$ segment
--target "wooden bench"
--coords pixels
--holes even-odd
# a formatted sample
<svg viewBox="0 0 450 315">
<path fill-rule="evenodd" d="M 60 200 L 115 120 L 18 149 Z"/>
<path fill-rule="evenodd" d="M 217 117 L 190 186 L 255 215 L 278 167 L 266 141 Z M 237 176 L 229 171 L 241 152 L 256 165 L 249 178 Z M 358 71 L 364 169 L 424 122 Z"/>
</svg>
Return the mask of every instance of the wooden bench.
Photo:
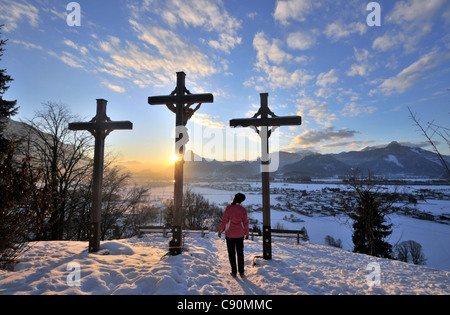
<svg viewBox="0 0 450 315">
<path fill-rule="evenodd" d="M 140 238 L 141 237 L 143 233 L 163 233 L 163 237 L 167 237 L 167 234 L 171 232 L 171 228 L 166 227 L 162 226 L 139 226 L 138 229 L 138 238 Z M 184 235 L 185 234 L 201 234 L 201 237 L 204 238 L 206 234 L 209 234 L 209 230 L 206 228 L 200 228 L 196 229 L 192 228 L 190 229 L 183 230 Z"/>
<path fill-rule="evenodd" d="M 305 240 L 309 240 L 307 232 L 305 227 L 304 227 L 300 230 L 287 230 L 273 229 L 271 230 L 272 234 L 272 236 L 291 237 L 295 237 L 296 235 L 298 245 L 300 242 L 300 235 L 302 235 L 302 240 L 307 241 Z M 254 238 L 254 233 L 252 229 L 251 234 L 252 241 Z"/>
<path fill-rule="evenodd" d="M 209 232 L 208 228 L 189 228 L 191 229 L 183 230 L 183 233 L 188 234 L 201 234 L 201 238 L 204 238 L 206 234 L 209 234 Z"/>
<path fill-rule="evenodd" d="M 162 226 L 139 226 L 138 229 L 138 238 L 141 238 L 143 233 L 163 233 L 163 237 L 167 237 L 167 232 L 171 230 L 170 229 L 166 227 Z"/>
</svg>

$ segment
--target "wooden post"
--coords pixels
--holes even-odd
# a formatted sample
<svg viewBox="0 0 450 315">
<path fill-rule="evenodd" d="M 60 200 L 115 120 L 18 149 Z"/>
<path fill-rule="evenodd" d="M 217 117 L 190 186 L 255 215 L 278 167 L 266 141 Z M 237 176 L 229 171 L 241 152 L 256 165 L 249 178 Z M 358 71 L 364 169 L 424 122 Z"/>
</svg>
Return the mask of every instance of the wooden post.
<svg viewBox="0 0 450 315">
<path fill-rule="evenodd" d="M 257 113 L 251 118 L 237 119 L 233 119 L 229 122 L 231 127 L 250 127 L 254 128 L 261 138 L 261 161 L 262 183 L 262 196 L 263 218 L 263 258 L 268 260 L 272 259 L 271 238 L 270 199 L 270 172 L 269 143 L 269 139 L 272 132 L 277 126 L 297 125 L 301 125 L 301 116 L 296 116 L 278 117 L 268 108 L 268 93 L 261 93 L 260 98 L 261 106 Z M 270 131 L 268 129 L 269 125 L 273 127 Z M 256 128 L 260 126 L 260 130 Z M 260 119 L 256 117 L 261 116 Z M 271 118 L 268 117 L 270 114 Z"/>
</svg>

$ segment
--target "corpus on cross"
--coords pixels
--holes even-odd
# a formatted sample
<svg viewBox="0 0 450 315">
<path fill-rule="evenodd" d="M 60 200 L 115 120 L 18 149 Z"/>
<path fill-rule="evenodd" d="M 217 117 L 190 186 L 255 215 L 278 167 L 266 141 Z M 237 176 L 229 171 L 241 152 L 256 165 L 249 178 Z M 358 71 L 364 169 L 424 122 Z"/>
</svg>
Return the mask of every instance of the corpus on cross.
<svg viewBox="0 0 450 315">
<path fill-rule="evenodd" d="M 174 199 L 173 216 L 172 233 L 173 237 L 169 244 L 169 254 L 174 255 L 179 255 L 182 251 L 182 221 L 183 183 L 183 175 L 184 153 L 185 145 L 188 141 L 188 136 L 185 127 L 188 121 L 203 103 L 213 103 L 214 99 L 212 94 L 193 94 L 186 89 L 185 82 L 186 73 L 182 72 L 177 72 L 177 85 L 175 89 L 170 95 L 149 97 L 147 102 L 151 105 L 166 105 L 168 109 L 176 114 L 176 119 L 175 124 L 176 128 L 175 143 L 177 158 L 175 162 L 174 181 Z M 198 103 L 194 109 L 190 107 Z"/>
</svg>

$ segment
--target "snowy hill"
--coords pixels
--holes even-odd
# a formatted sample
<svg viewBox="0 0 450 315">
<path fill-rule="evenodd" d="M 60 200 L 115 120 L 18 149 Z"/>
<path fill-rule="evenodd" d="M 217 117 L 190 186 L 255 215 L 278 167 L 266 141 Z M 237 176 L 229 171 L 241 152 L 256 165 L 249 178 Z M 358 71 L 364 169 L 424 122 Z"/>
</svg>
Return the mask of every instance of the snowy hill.
<svg viewBox="0 0 450 315">
<path fill-rule="evenodd" d="M 0 271 L 0 294 L 167 294 L 190 295 L 226 295 L 321 294 L 450 294 L 450 272 L 357 254 L 330 247 L 305 243 L 298 245 L 294 241 L 286 239 L 274 239 L 273 248 L 273 260 L 267 261 L 257 259 L 258 264 L 253 268 L 251 264 L 254 256 L 261 254 L 261 240 L 245 241 L 245 253 L 246 277 L 233 279 L 230 275 L 225 240 L 212 235 L 208 238 L 202 239 L 198 236 L 185 238 L 187 251 L 178 256 L 165 256 L 168 240 L 152 234 L 149 238 L 119 240 L 102 242 L 101 252 L 109 254 L 87 253 L 87 242 L 37 242 L 17 266 L 15 272 Z M 370 281 L 378 279 L 372 275 L 377 272 L 372 266 L 379 266 L 380 286 L 369 286 Z M 79 284 L 76 275 L 79 269 Z"/>
</svg>

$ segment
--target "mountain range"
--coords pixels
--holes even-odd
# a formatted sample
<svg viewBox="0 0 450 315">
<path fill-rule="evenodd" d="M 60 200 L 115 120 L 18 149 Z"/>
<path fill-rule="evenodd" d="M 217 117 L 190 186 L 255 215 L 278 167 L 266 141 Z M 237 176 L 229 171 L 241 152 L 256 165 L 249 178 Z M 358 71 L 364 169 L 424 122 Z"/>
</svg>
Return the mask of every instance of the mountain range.
<svg viewBox="0 0 450 315">
<path fill-rule="evenodd" d="M 375 175 L 390 178 L 412 178 L 416 177 L 437 179 L 443 177 L 445 173 L 437 158 L 435 153 L 425 150 L 400 144 L 394 141 L 384 147 L 367 147 L 359 151 L 344 152 L 336 154 L 322 154 L 309 151 L 303 151 L 298 153 L 276 152 L 273 156 L 278 155 L 279 166 L 277 171 L 273 172 L 271 176 L 288 179 L 324 178 L 344 176 L 352 169 L 359 169 L 365 172 L 370 171 Z M 222 162 L 214 160 L 210 161 L 204 160 L 197 162 L 185 162 L 185 176 L 190 179 L 219 179 L 260 178 L 260 161 Z M 444 156 L 445 161 L 450 165 L 450 156 Z"/>
</svg>

